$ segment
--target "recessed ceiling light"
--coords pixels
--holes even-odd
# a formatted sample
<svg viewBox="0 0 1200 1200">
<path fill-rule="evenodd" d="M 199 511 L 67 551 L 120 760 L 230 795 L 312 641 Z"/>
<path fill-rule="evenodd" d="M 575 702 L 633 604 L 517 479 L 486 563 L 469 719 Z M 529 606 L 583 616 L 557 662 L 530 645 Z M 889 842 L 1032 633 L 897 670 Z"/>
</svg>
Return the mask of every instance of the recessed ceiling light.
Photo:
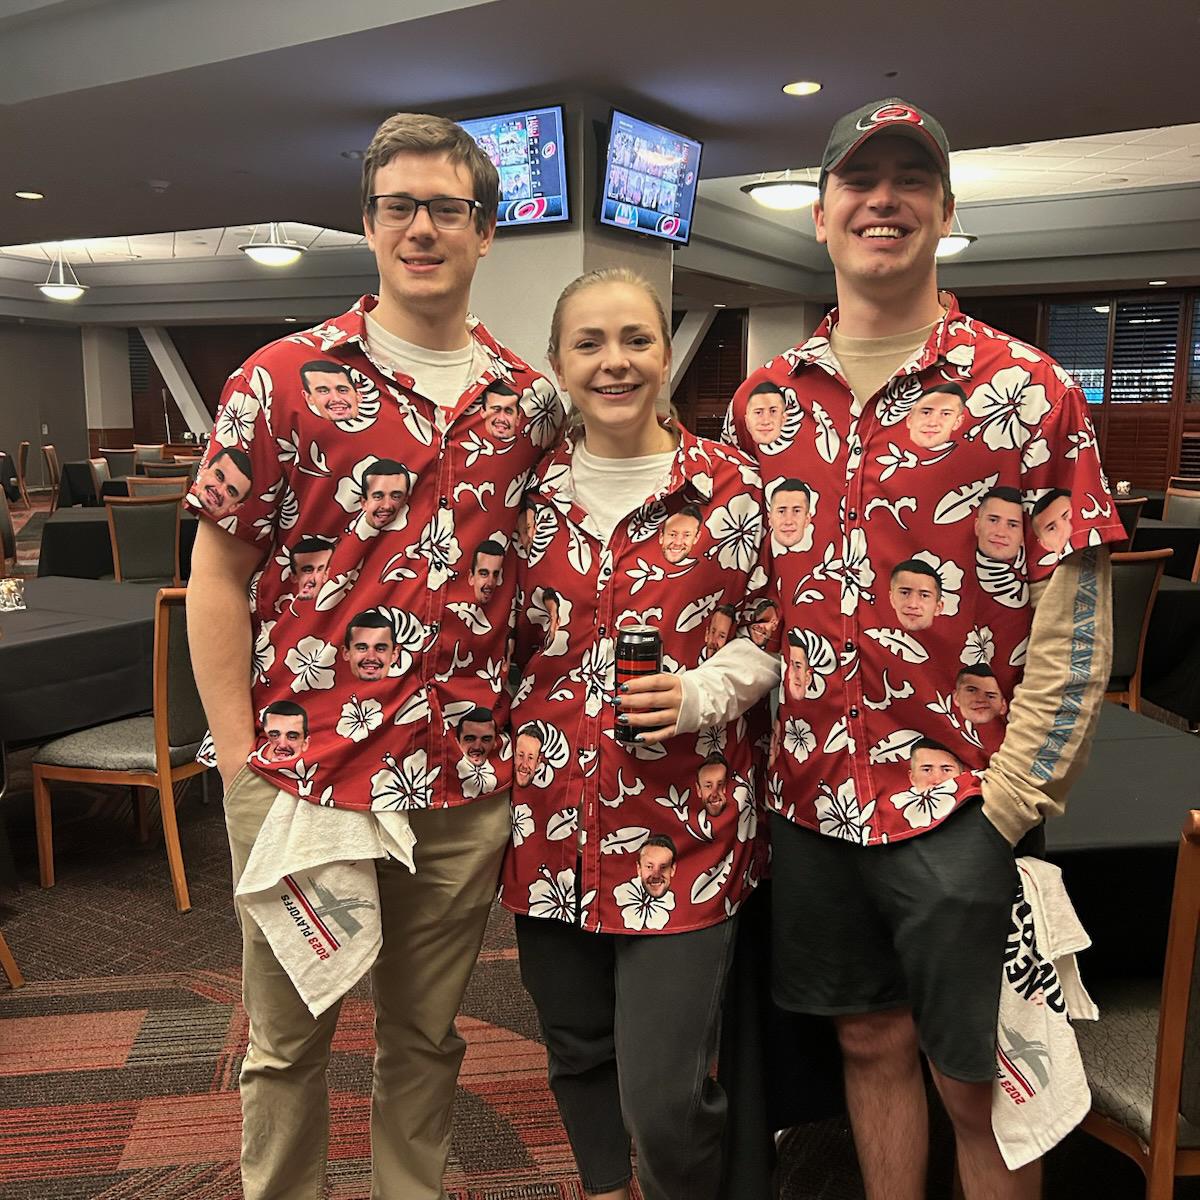
<svg viewBox="0 0 1200 1200">
<path fill-rule="evenodd" d="M 298 319 L 291 316 L 289 316 L 284 318 L 285 323 L 296 323 Z"/>
<path fill-rule="evenodd" d="M 775 179 L 762 178 L 749 184 L 741 185 L 739 190 L 763 206 L 779 211 L 788 211 L 803 208 L 819 197 L 819 191 L 816 183 L 802 178 L 794 178 L 786 171 L 783 177 Z"/>
<path fill-rule="evenodd" d="M 941 237 L 935 250 L 935 258 L 943 259 L 955 256 L 963 252 L 973 243 L 978 240 L 977 236 L 955 231 L 948 235 Z"/>
<path fill-rule="evenodd" d="M 714 302 L 712 307 L 719 309 L 724 309 L 727 304 L 719 302 Z"/>
<path fill-rule="evenodd" d="M 819 82 L 804 80 L 790 82 L 781 88 L 784 93 L 791 96 L 806 96 L 814 94 L 820 91 L 823 85 Z"/>
<path fill-rule="evenodd" d="M 1148 281 L 1148 286 L 1166 286 L 1168 280 L 1160 279 L 1156 279 Z"/>
<path fill-rule="evenodd" d="M 32 190 L 19 190 L 14 193 L 15 197 L 23 200 L 34 201 L 39 201 L 45 198 L 43 193 Z"/>
</svg>

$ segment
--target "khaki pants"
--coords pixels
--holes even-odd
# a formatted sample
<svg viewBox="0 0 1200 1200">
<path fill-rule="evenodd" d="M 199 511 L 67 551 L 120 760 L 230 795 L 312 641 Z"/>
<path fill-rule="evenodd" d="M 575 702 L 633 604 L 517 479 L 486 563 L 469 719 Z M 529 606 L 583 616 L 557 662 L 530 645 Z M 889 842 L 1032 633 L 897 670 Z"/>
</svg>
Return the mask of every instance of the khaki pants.
<svg viewBox="0 0 1200 1200">
<path fill-rule="evenodd" d="M 453 1024 L 482 941 L 510 828 L 508 794 L 454 809 L 412 812 L 417 874 L 390 860 L 377 864 L 383 945 L 372 974 L 376 1041 L 371 1114 L 372 1200 L 442 1200 L 456 1082 L 465 1047 Z M 320 1200 L 323 1194 L 329 1133 L 326 1071 L 340 1004 L 313 1019 L 254 921 L 243 921 L 243 999 L 250 1021 L 249 1045 L 240 1076 L 243 1116 L 242 1177 L 245 1200 Z M 245 867 L 256 835 L 278 792 L 265 780 L 244 768 L 224 798 L 235 882 Z"/>
</svg>

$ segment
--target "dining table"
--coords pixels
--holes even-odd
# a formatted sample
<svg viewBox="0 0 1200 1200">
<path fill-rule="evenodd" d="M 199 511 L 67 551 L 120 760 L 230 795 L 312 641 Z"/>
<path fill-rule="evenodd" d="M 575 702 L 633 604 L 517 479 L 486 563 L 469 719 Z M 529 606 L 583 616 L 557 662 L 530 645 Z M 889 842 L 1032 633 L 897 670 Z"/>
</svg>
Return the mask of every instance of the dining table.
<svg viewBox="0 0 1200 1200">
<path fill-rule="evenodd" d="M 1183 718 L 1194 728 L 1200 725 L 1200 583 L 1163 575 L 1151 614 L 1143 656 L 1141 693 L 1146 700 Z"/>
<path fill-rule="evenodd" d="M 0 487 L 10 501 L 16 502 L 21 499 L 15 463 L 11 455 L 0 449 Z"/>
<path fill-rule="evenodd" d="M 100 579 L 113 576 L 114 569 L 106 508 L 61 508 L 49 516 L 42 529 L 38 576 L 70 576 L 87 579 Z M 198 526 L 197 518 L 185 510 L 180 523 L 180 575 L 186 580 L 190 574 L 191 554 Z"/>
<path fill-rule="evenodd" d="M 1165 575 L 1190 581 L 1200 548 L 1200 523 L 1157 519 L 1143 516 L 1138 523 L 1132 545 L 1133 551 L 1141 551 L 1168 548 L 1173 551 L 1172 557 L 1165 562 Z"/>
<path fill-rule="evenodd" d="M 57 504 L 58 508 L 68 508 L 79 505 L 97 505 L 90 461 L 85 459 L 68 461 L 61 464 Z"/>
</svg>

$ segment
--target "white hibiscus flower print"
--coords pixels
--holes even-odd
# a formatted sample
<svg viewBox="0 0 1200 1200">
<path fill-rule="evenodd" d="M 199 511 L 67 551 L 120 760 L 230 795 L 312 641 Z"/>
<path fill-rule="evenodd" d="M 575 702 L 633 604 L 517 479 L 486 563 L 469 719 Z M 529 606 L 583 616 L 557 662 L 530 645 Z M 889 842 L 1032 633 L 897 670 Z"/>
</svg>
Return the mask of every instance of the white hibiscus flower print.
<svg viewBox="0 0 1200 1200">
<path fill-rule="evenodd" d="M 914 558 L 925 562 L 937 572 L 942 588 L 942 615 L 951 616 L 957 615 L 959 609 L 960 593 L 963 577 L 963 570 L 949 559 L 943 560 L 929 550 L 922 550 L 913 555 Z"/>
<path fill-rule="evenodd" d="M 869 841 L 871 830 L 870 819 L 875 809 L 875 802 L 871 801 L 865 806 L 860 806 L 852 778 L 848 779 L 839 785 L 836 794 L 825 781 L 819 785 L 815 808 L 821 833 L 864 845 Z"/>
<path fill-rule="evenodd" d="M 944 357 L 947 364 L 956 368 L 964 376 L 968 375 L 970 370 L 974 363 L 975 351 L 974 345 L 968 344 L 961 344 L 948 349 Z"/>
<path fill-rule="evenodd" d="M 816 747 L 816 738 L 811 726 L 808 722 L 800 718 L 788 718 L 783 724 L 783 746 L 786 752 L 790 754 L 799 762 L 805 762 Z"/>
<path fill-rule="evenodd" d="M 276 656 L 276 652 L 270 641 L 271 633 L 277 623 L 273 620 L 261 622 L 256 636 L 252 652 L 251 670 L 253 682 L 268 682 L 267 676 L 274 664 Z"/>
<path fill-rule="evenodd" d="M 727 742 L 728 725 L 723 724 L 705 726 L 698 732 L 695 745 L 695 753 L 702 759 L 711 754 L 724 754 Z"/>
<path fill-rule="evenodd" d="M 621 909 L 624 926 L 628 929 L 637 931 L 658 930 L 665 928 L 675 907 L 674 893 L 669 890 L 661 897 L 655 897 L 645 890 L 639 878 L 636 876 L 630 880 L 617 885 L 613 892 L 614 898 Z"/>
<path fill-rule="evenodd" d="M 953 780 L 947 780 L 920 791 L 911 788 L 890 796 L 890 803 L 902 813 L 910 827 L 914 829 L 927 828 L 936 820 L 940 821 L 953 811 L 957 802 L 957 789 Z"/>
<path fill-rule="evenodd" d="M 533 589 L 526 611 L 526 615 L 531 623 L 546 631 L 548 638 L 552 625 L 550 604 L 555 603 L 554 597 L 557 597 L 557 627 L 553 637 L 544 645 L 542 653 L 548 657 L 562 656 L 567 652 L 569 641 L 569 629 L 573 605 L 569 598 L 551 589 L 551 597 L 546 597 L 547 588 L 539 586 Z"/>
<path fill-rule="evenodd" d="M 527 803 L 519 803 L 512 806 L 511 815 L 512 820 L 511 837 L 513 846 L 521 846 L 528 837 L 532 835 L 535 829 L 535 824 L 531 808 Z"/>
<path fill-rule="evenodd" d="M 538 378 L 530 388 L 523 390 L 518 402 L 526 419 L 526 432 L 535 445 L 545 449 L 551 446 L 557 438 L 565 417 L 565 408 L 553 385 L 546 379 Z"/>
<path fill-rule="evenodd" d="M 462 557 L 462 551 L 455 535 L 453 512 L 448 508 L 438 508 L 423 530 L 416 546 L 408 548 L 408 557 L 423 557 L 428 564 L 426 584 L 429 590 L 436 591 L 455 576 L 454 566 Z"/>
<path fill-rule="evenodd" d="M 925 387 L 915 373 L 896 376 L 889 380 L 876 402 L 876 413 L 881 425 L 888 428 L 902 421 L 923 393 Z"/>
<path fill-rule="evenodd" d="M 464 756 L 455 766 L 464 797 L 475 798 L 484 795 L 489 795 L 496 790 L 498 783 L 496 771 L 489 760 L 478 764 Z"/>
<path fill-rule="evenodd" d="M 967 408 L 980 422 L 964 435 L 969 440 L 982 436 L 984 443 L 993 450 L 1022 448 L 1031 437 L 1031 432 L 1050 410 L 1051 405 L 1041 384 L 1033 384 L 1030 372 L 1022 367 L 1016 365 L 997 371 L 989 381 L 974 389 L 967 401 Z"/>
<path fill-rule="evenodd" d="M 995 646 L 993 633 L 988 625 L 974 626 L 968 634 L 962 651 L 960 655 L 960 662 L 966 666 L 971 666 L 983 664 L 990 664 L 995 654 Z"/>
<path fill-rule="evenodd" d="M 382 705 L 372 697 L 362 701 L 353 693 L 350 698 L 343 706 L 335 729 L 339 735 L 354 742 L 360 742 L 381 725 L 383 720 Z"/>
<path fill-rule="evenodd" d="M 601 637 L 585 649 L 581 665 L 570 673 L 569 678 L 584 685 L 585 693 L 585 712 L 588 717 L 594 717 L 599 714 L 604 704 L 612 702 L 615 684 L 614 663 L 614 640 L 610 637 Z"/>
<path fill-rule="evenodd" d="M 762 538 L 761 505 L 748 495 L 741 494 L 732 498 L 729 504 L 716 509 L 707 518 L 706 525 L 715 542 L 710 552 L 725 569 L 748 572 L 756 562 Z"/>
<path fill-rule="evenodd" d="M 306 636 L 293 648 L 286 653 L 284 661 L 295 677 L 291 685 L 291 690 L 296 693 L 308 690 L 328 690 L 334 686 L 334 674 L 333 667 L 336 661 L 337 651 L 333 645 L 313 636 Z"/>
<path fill-rule="evenodd" d="M 830 564 L 830 575 L 841 583 L 841 614 L 848 616 L 854 613 L 860 598 L 872 599 L 870 588 L 876 577 L 869 559 L 866 532 L 863 528 L 854 528 L 844 540 L 842 560 Z"/>
<path fill-rule="evenodd" d="M 260 405 L 257 399 L 248 393 L 238 391 L 232 393 L 218 415 L 214 431 L 215 439 L 224 447 L 247 445 L 254 438 L 254 425 L 260 411 Z"/>
<path fill-rule="evenodd" d="M 371 777 L 372 811 L 427 809 L 431 802 L 434 784 L 441 771 L 440 766 L 427 770 L 427 757 L 424 750 L 417 750 L 398 764 L 390 753 L 382 757 L 386 767 Z"/>
<path fill-rule="evenodd" d="M 560 920 L 574 924 L 576 915 L 576 882 L 574 869 L 566 868 L 553 875 L 547 866 L 542 865 L 539 870 L 539 878 L 529 886 L 529 915 L 533 917 Z M 593 889 L 580 898 L 581 919 L 586 920 L 587 907 L 596 897 Z"/>
</svg>

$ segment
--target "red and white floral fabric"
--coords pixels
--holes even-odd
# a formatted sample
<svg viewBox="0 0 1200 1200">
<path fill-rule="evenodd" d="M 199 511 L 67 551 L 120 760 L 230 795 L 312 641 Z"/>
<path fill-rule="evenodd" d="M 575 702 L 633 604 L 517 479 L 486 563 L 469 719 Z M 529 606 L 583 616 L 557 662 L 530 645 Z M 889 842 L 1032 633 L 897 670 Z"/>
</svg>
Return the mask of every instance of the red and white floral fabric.
<svg viewBox="0 0 1200 1200">
<path fill-rule="evenodd" d="M 566 413 L 553 386 L 472 320 L 471 335 L 486 353 L 487 367 L 465 390 L 442 432 L 431 400 L 417 393 L 413 380 L 368 358 L 363 317 L 377 302 L 369 295 L 337 319 L 269 344 L 246 361 L 225 386 L 209 447 L 187 503 L 230 534 L 261 550 L 265 561 L 252 582 L 252 696 L 260 733 L 249 765 L 277 786 L 315 803 L 352 809 L 403 810 L 459 805 L 509 787 L 511 771 L 506 680 L 515 582 L 511 541 L 522 494 L 540 458 L 559 438 Z M 456 737 L 464 715 L 471 715 L 469 746 Z"/>
<path fill-rule="evenodd" d="M 769 361 L 741 385 L 727 415 L 725 438 L 756 456 L 763 477 L 773 548 L 772 584 L 781 603 L 785 678 L 769 759 L 766 805 L 801 826 L 866 845 L 908 838 L 934 828 L 980 788 L 978 776 L 1004 737 L 1006 711 L 1023 673 L 1032 620 L 1029 585 L 1047 578 L 1066 554 L 1125 537 L 1098 459 L 1095 433 L 1083 395 L 1065 371 L 1041 352 L 964 315 L 946 293 L 947 310 L 920 352 L 873 397 L 855 398 L 840 372 L 828 338 L 838 316 L 833 311 L 809 340 Z M 1087 595 L 1080 595 L 1075 619 L 1090 633 Z M 1058 733 L 1065 744 L 1071 719 L 1069 694 Z M 941 747 L 913 752 L 923 738 Z M 1088 662 L 1071 666 L 1085 678 Z"/>
<path fill-rule="evenodd" d="M 748 456 L 680 430 L 668 484 L 618 525 L 605 546 L 593 521 L 575 499 L 571 478 L 572 441 L 566 440 L 540 470 L 529 492 L 529 523 L 519 529 L 517 656 L 523 675 L 513 702 L 512 727 L 516 751 L 512 840 L 502 871 L 501 902 L 513 912 L 574 923 L 590 931 L 643 934 L 670 933 L 707 927 L 733 915 L 757 880 L 760 866 L 759 805 L 753 766 L 755 733 L 765 730 L 765 717 L 754 714 L 649 746 L 615 741 L 614 647 L 622 625 L 653 625 L 662 635 L 664 671 L 692 669 L 732 637 L 746 633 L 749 602 L 760 596 L 767 577 L 762 561 L 763 527 L 759 475 Z M 657 882 L 643 882 L 638 853 L 648 838 L 665 834 L 674 845 L 674 871 Z"/>
</svg>

